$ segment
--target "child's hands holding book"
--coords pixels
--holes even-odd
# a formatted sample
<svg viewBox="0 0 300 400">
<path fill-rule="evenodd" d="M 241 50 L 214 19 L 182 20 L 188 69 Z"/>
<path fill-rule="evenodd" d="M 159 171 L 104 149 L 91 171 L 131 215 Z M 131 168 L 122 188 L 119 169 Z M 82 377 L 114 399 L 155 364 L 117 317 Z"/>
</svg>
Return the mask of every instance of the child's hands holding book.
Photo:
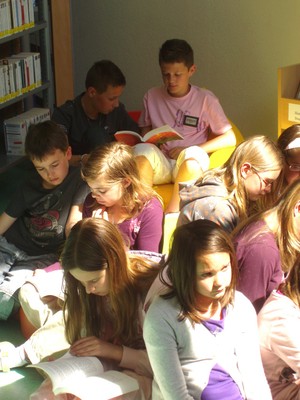
<svg viewBox="0 0 300 400">
<path fill-rule="evenodd" d="M 94 356 L 108 359 L 113 360 L 119 363 L 121 362 L 123 354 L 123 347 L 121 346 L 110 343 L 94 336 L 89 336 L 91 337 L 87 337 L 77 340 L 70 348 L 70 353 L 75 356 L 81 357 L 86 356 Z"/>
</svg>

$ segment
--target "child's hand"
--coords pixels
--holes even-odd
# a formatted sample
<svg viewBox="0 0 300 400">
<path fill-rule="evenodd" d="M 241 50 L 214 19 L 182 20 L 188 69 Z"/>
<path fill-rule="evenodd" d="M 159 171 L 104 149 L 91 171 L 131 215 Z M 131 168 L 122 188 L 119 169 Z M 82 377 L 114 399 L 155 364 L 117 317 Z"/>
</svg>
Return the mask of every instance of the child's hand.
<svg viewBox="0 0 300 400">
<path fill-rule="evenodd" d="M 77 356 L 94 356 L 106 358 L 114 360 L 119 363 L 121 361 L 123 353 L 123 348 L 120 346 L 112 344 L 94 336 L 90 336 L 92 337 L 87 337 L 80 339 L 74 343 L 70 348 L 70 354 Z"/>
<path fill-rule="evenodd" d="M 105 208 L 100 208 L 98 209 L 93 211 L 92 216 L 92 217 L 96 218 L 100 218 L 104 219 L 108 221 L 109 220 L 108 218 L 108 214 Z"/>
</svg>

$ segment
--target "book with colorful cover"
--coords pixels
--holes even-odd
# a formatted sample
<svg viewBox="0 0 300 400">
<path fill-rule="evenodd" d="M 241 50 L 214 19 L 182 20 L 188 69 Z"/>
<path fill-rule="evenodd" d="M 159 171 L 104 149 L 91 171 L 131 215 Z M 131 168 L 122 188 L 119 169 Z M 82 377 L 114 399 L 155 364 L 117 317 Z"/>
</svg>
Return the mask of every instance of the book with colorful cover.
<svg viewBox="0 0 300 400">
<path fill-rule="evenodd" d="M 151 143 L 159 146 L 169 141 L 174 140 L 182 140 L 184 137 L 168 125 L 165 125 L 158 128 L 153 129 L 147 133 L 143 137 L 137 133 L 133 131 L 119 131 L 114 134 L 116 140 L 124 143 L 128 145 L 133 146 L 139 143 Z"/>
</svg>

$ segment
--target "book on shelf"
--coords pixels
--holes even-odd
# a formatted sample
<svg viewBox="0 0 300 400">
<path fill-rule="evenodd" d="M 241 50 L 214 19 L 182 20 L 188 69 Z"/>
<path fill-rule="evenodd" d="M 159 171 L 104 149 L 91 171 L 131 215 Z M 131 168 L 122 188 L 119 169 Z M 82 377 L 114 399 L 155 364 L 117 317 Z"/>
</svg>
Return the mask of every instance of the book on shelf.
<svg viewBox="0 0 300 400">
<path fill-rule="evenodd" d="M 82 400 L 108 400 L 127 393 L 137 391 L 139 387 L 137 380 L 121 372 L 112 370 L 105 371 L 101 362 L 97 357 L 79 357 L 73 356 L 69 353 L 66 354 L 60 358 L 53 361 L 39 363 L 27 366 L 38 369 L 44 375 L 51 379 L 53 387 L 53 393 L 56 395 L 65 393 L 69 393 L 80 398 Z"/>
<path fill-rule="evenodd" d="M 151 143 L 159 146 L 169 141 L 174 140 L 179 140 L 183 139 L 182 135 L 168 125 L 164 125 L 160 127 L 153 129 L 147 133 L 143 137 L 137 133 L 133 131 L 117 131 L 114 135 L 115 139 L 120 142 L 133 146 L 139 143 Z"/>
<path fill-rule="evenodd" d="M 28 129 L 30 125 L 45 121 L 50 119 L 50 108 L 33 108 L 14 117 L 4 120 L 4 129 L 5 137 L 6 153 L 9 155 L 19 155 L 21 156 L 25 155 L 25 140 Z"/>
</svg>

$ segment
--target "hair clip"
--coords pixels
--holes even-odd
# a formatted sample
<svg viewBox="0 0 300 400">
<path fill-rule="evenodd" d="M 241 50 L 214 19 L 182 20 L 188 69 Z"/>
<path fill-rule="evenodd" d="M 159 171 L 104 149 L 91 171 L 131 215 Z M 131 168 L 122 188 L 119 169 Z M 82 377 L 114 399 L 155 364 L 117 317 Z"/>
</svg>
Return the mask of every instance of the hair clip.
<svg viewBox="0 0 300 400">
<path fill-rule="evenodd" d="M 285 150 L 289 150 L 297 148 L 300 148 L 300 137 L 298 137 L 296 138 L 289 143 L 285 149 Z"/>
</svg>

